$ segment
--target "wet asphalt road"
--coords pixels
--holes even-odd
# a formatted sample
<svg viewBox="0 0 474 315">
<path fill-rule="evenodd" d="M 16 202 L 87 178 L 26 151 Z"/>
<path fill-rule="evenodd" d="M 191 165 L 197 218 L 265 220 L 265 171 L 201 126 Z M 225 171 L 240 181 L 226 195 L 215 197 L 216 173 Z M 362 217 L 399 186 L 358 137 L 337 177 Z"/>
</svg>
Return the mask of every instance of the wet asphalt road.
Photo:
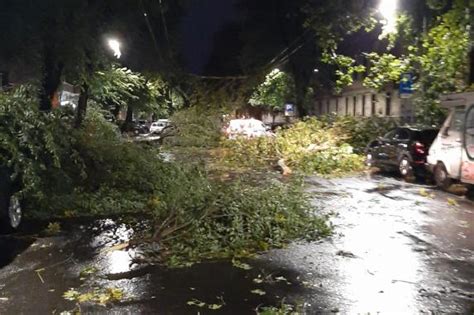
<svg viewBox="0 0 474 315">
<path fill-rule="evenodd" d="M 474 313 L 474 203 L 467 199 L 433 189 L 425 185 L 404 183 L 396 178 L 377 176 L 330 179 L 308 178 L 308 190 L 313 197 L 315 206 L 331 214 L 336 233 L 330 238 L 312 243 L 296 243 L 285 249 L 272 251 L 247 262 L 253 269 L 245 270 L 233 267 L 230 262 L 206 263 L 184 269 L 166 270 L 162 268 L 130 266 L 134 251 L 106 250 L 112 246 L 128 240 L 134 231 L 126 225 L 113 220 L 102 220 L 69 228 L 57 237 L 40 237 L 26 233 L 0 237 L 0 314 L 50 314 L 77 309 L 75 303 L 63 299 L 63 293 L 72 288 L 84 293 L 97 288 L 118 288 L 124 292 L 123 300 L 105 306 L 82 302 L 79 309 L 84 313 L 169 314 L 254 314 L 258 307 L 283 303 L 299 304 L 306 314 L 329 313 L 397 313 L 406 314 L 438 312 L 470 314 Z M 194 299 L 210 304 L 225 304 L 218 311 L 186 304 Z M 92 269 L 92 274 L 84 276 L 84 271 Z"/>
</svg>

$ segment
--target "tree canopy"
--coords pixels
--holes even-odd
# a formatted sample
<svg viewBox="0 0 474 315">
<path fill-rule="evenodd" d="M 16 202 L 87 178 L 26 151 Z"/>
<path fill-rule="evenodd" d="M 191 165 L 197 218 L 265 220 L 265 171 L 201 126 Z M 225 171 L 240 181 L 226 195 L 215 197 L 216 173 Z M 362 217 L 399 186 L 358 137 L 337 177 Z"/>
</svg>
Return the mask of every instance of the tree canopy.
<svg viewBox="0 0 474 315">
<path fill-rule="evenodd" d="M 265 77 L 265 81 L 258 86 L 251 97 L 249 103 L 254 106 L 264 106 L 276 111 L 279 111 L 283 110 L 284 106 L 287 102 L 293 102 L 295 97 L 295 84 L 293 78 L 289 74 L 279 70 L 280 69 L 274 69 Z"/>
</svg>

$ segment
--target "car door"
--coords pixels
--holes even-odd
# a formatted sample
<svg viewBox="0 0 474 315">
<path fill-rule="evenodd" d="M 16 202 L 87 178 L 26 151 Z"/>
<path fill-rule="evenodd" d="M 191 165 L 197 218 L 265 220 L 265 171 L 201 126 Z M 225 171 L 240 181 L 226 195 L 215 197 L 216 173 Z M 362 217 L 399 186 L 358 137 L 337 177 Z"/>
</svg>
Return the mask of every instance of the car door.
<svg viewBox="0 0 474 315">
<path fill-rule="evenodd" d="M 449 121 L 447 121 L 440 132 L 440 152 L 443 156 L 446 163 L 446 168 L 450 176 L 455 179 L 459 179 L 461 175 L 461 167 L 463 148 L 463 127 L 466 114 L 465 106 L 457 106 L 454 110 Z"/>
<path fill-rule="evenodd" d="M 379 163 L 385 165 L 390 165 L 390 153 L 392 149 L 392 144 L 396 131 L 396 129 L 387 133 L 387 134 L 380 138 L 378 140 L 380 144 L 376 152 L 376 158 Z"/>
<path fill-rule="evenodd" d="M 394 136 L 392 141 L 392 145 L 390 148 L 389 159 L 391 164 L 397 166 L 399 165 L 399 161 L 403 155 L 405 155 L 408 150 L 408 146 L 410 141 L 411 135 L 411 131 L 406 128 L 397 128 Z"/>
<path fill-rule="evenodd" d="M 462 160 L 461 181 L 470 184 L 474 184 L 474 105 L 471 105 L 467 111 L 465 119 L 464 128 L 464 138 Z"/>
</svg>

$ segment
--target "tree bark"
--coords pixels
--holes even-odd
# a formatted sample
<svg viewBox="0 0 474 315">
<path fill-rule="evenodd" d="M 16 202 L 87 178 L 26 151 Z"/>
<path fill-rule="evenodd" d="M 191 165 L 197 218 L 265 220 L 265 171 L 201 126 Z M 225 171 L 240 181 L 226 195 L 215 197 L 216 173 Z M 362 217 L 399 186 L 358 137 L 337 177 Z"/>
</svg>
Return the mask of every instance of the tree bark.
<svg viewBox="0 0 474 315">
<path fill-rule="evenodd" d="M 120 112 L 121 108 L 119 107 L 121 106 L 115 105 L 114 110 L 113 108 L 112 113 L 116 121 L 119 120 Z"/>
<path fill-rule="evenodd" d="M 133 113 L 133 109 L 132 106 L 128 105 L 127 108 L 126 118 L 122 127 L 122 132 L 128 132 L 132 130 Z"/>
<path fill-rule="evenodd" d="M 81 92 L 79 98 L 75 121 L 74 126 L 76 128 L 80 128 L 82 125 L 87 109 L 87 105 L 89 94 L 89 87 L 87 83 L 83 82 L 81 89 Z"/>
<path fill-rule="evenodd" d="M 76 129 L 81 127 L 87 112 L 89 93 L 90 88 L 87 80 L 88 80 L 93 76 L 94 70 L 92 60 L 93 60 L 93 56 L 90 50 L 88 48 L 85 53 L 87 60 L 85 68 L 85 79 L 82 80 L 81 91 L 79 99 L 78 104 L 74 126 Z"/>
<path fill-rule="evenodd" d="M 51 110 L 53 106 L 52 101 L 56 93 L 61 82 L 61 77 L 63 68 L 63 64 L 57 61 L 53 53 L 50 48 L 46 48 L 44 55 L 43 66 L 40 96 L 40 110 L 45 111 Z"/>
</svg>

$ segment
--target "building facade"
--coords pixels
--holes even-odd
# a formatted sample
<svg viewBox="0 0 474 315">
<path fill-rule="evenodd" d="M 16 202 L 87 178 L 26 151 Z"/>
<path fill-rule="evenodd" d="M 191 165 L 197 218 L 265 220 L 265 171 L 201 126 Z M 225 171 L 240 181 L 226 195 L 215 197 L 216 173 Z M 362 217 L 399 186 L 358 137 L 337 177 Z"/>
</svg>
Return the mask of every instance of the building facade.
<svg viewBox="0 0 474 315">
<path fill-rule="evenodd" d="M 321 116 L 331 114 L 360 117 L 371 117 L 376 116 L 383 117 L 387 117 L 398 120 L 402 123 L 410 123 L 414 122 L 415 113 L 411 99 L 400 98 L 398 90 L 394 88 L 389 88 L 383 91 L 377 91 L 364 87 L 361 81 L 356 81 L 351 86 L 347 87 L 338 95 L 318 95 L 311 110 L 311 115 Z"/>
</svg>

